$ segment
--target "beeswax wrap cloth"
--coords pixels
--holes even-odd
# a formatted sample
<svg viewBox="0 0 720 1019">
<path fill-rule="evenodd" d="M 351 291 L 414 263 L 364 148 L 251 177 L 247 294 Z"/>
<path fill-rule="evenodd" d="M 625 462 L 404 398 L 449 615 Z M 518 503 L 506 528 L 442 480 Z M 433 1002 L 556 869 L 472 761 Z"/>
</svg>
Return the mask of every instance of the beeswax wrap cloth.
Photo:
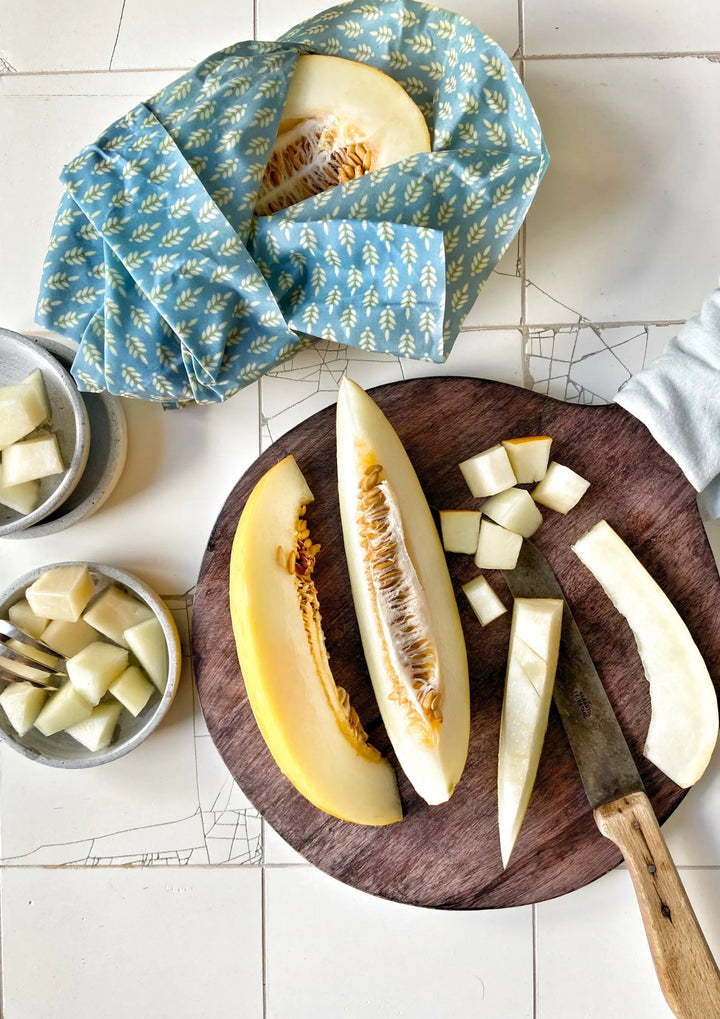
<svg viewBox="0 0 720 1019">
<path fill-rule="evenodd" d="M 171 403 L 221 401 L 317 337 L 413 358 L 444 361 L 480 289 L 519 228 L 549 161 L 540 126 L 510 60 L 492 40 L 461 16 L 410 0 L 343 3 L 298 25 L 275 42 L 240 42 L 210 57 L 113 124 L 62 170 L 65 192 L 53 227 L 36 314 L 37 323 L 80 343 L 72 370 L 80 388 Z M 340 56 L 377 67 L 397 80 L 420 107 L 431 131 L 432 149 L 263 218 L 253 214 L 262 175 L 275 140 L 288 85 L 299 54 L 310 52 Z"/>
<path fill-rule="evenodd" d="M 720 518 L 720 287 L 706 297 L 698 315 L 683 325 L 676 336 L 669 342 L 663 355 L 623 385 L 614 400 L 645 424 L 658 443 L 673 457 L 700 495 L 699 504 L 706 516 L 712 519 Z"/>
</svg>

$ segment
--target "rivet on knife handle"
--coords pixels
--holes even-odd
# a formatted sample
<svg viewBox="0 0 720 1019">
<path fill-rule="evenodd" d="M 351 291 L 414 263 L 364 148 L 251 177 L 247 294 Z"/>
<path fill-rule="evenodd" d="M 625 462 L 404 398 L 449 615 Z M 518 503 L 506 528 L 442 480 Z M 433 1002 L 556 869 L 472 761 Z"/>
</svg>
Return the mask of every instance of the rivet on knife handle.
<svg viewBox="0 0 720 1019">
<path fill-rule="evenodd" d="M 720 1015 L 720 974 L 694 913 L 664 840 L 651 804 L 644 792 L 634 792 L 617 800 L 597 807 L 594 814 L 599 831 L 620 848 L 633 883 L 660 986 L 670 1007 L 678 1019 L 718 1019 Z"/>
</svg>

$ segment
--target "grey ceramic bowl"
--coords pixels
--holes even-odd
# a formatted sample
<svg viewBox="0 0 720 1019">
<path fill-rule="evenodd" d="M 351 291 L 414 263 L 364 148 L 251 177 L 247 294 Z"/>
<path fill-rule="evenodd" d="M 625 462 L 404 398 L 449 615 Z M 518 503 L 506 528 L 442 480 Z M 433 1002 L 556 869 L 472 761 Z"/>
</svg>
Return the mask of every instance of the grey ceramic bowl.
<svg viewBox="0 0 720 1019">
<path fill-rule="evenodd" d="M 127 452 L 127 424 L 120 400 L 107 392 L 96 393 L 79 391 L 86 408 L 90 423 L 90 440 L 87 464 L 77 485 L 63 502 L 39 522 L 5 536 L 14 539 L 29 539 L 57 533 L 86 518 L 99 509 L 112 492 L 123 471 Z M 69 371 L 76 349 L 49 337 L 41 337 L 36 341 L 52 355 Z"/>
<path fill-rule="evenodd" d="M 0 329 L 0 386 L 22 382 L 34 369 L 41 369 L 51 413 L 49 428 L 56 434 L 66 468 L 64 473 L 42 479 L 40 483 L 40 503 L 31 513 L 23 515 L 0 504 L 0 537 L 28 528 L 48 516 L 68 498 L 79 482 L 86 467 L 90 448 L 90 427 L 87 409 L 71 376 L 55 357 L 32 339 Z"/>
<path fill-rule="evenodd" d="M 46 765 L 67 769 L 87 768 L 107 763 L 125 755 L 142 743 L 159 724 L 168 711 L 176 693 L 181 667 L 181 652 L 179 636 L 173 617 L 164 602 L 149 588 L 135 576 L 106 565 L 86 562 L 95 582 L 94 600 L 104 588 L 113 583 L 147 604 L 160 622 L 165 636 L 168 656 L 168 675 L 164 693 L 156 691 L 136 718 L 127 709 L 121 712 L 112 742 L 103 750 L 92 752 L 63 731 L 47 738 L 33 727 L 22 737 L 15 733 L 0 705 L 0 739 L 27 758 Z M 56 565 L 79 565 L 75 562 L 51 564 L 35 569 L 21 577 L 0 595 L 0 618 L 7 619 L 10 607 L 23 597 L 26 590 L 42 573 Z M 4 689 L 8 682 L 0 678 L 0 688 Z M 138 664 L 131 652 L 129 664 Z M 99 634 L 99 639 L 107 640 Z"/>
</svg>

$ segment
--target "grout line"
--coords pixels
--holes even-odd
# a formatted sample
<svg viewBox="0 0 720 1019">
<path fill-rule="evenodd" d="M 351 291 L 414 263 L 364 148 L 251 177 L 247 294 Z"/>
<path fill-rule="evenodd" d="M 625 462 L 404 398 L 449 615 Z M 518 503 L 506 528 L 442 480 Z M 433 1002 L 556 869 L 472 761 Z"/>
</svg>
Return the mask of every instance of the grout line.
<svg viewBox="0 0 720 1019">
<path fill-rule="evenodd" d="M 262 1013 L 263 1019 L 267 1019 L 268 1011 L 268 1006 L 267 955 L 266 895 L 265 867 L 263 866 L 261 870 L 261 968 L 262 990 Z"/>
<path fill-rule="evenodd" d="M 657 320 L 641 320 L 595 321 L 591 319 L 567 320 L 552 322 L 528 322 L 521 320 L 508 323 L 465 325 L 460 328 L 460 332 L 495 331 L 524 329 L 531 330 L 555 330 L 559 331 L 577 327 L 586 328 L 608 329 L 634 327 L 661 327 L 680 326 L 686 323 L 687 319 Z"/>
<path fill-rule="evenodd" d="M 538 1019 L 539 1013 L 539 971 L 537 953 L 538 955 L 537 908 L 537 904 L 533 902 L 531 912 L 532 934 L 532 968 L 533 990 L 533 1019 Z"/>
<path fill-rule="evenodd" d="M 259 0 L 253 0 L 253 38 L 256 42 L 258 39 L 258 17 L 259 13 L 258 8 Z"/>
<path fill-rule="evenodd" d="M 533 61 L 552 60 L 576 60 L 585 59 L 589 60 L 642 59 L 657 60 L 687 58 L 706 59 L 712 62 L 720 62 L 720 51 L 711 50 L 711 51 L 630 51 L 626 52 L 568 53 L 525 54 L 524 59 Z"/>
<path fill-rule="evenodd" d="M 517 52 L 519 60 L 536 62 L 571 60 L 609 60 L 638 59 L 659 60 L 689 58 L 700 59 L 720 63 L 720 51 L 668 51 L 646 52 L 594 53 L 555 53 L 541 54 L 523 53 L 522 43 Z M 7 78 L 19 79 L 26 78 L 114 74 L 167 73 L 184 73 L 190 69 L 190 65 L 164 66 L 123 67 L 68 69 L 30 71 L 4 70 L 0 64 L 0 79 Z M 254 36 L 256 33 L 256 6 L 254 12 Z M 116 36 L 113 55 L 118 41 Z M 260 0 L 254 0 L 256 5 Z"/>
<path fill-rule="evenodd" d="M 117 30 L 109 63 L 108 70 L 112 70 L 112 65 L 120 34 L 125 7 L 126 0 L 122 0 L 122 5 Z"/>
<path fill-rule="evenodd" d="M 524 5 L 524 0 L 518 0 L 518 47 L 521 63 L 524 59 L 525 45 L 525 28 Z"/>
</svg>

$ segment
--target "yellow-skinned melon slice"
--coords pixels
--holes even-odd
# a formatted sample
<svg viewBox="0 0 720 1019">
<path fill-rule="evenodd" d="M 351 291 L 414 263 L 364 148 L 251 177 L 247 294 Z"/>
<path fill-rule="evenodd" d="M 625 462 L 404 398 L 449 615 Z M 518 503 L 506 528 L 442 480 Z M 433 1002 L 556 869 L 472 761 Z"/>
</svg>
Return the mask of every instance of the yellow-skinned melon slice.
<svg viewBox="0 0 720 1019">
<path fill-rule="evenodd" d="M 269 470 L 257 484 L 248 499 L 237 526 L 230 561 L 230 607 L 237 652 L 248 697 L 260 731 L 278 766 L 299 792 L 319 809 L 345 820 L 368 825 L 382 825 L 401 820 L 402 812 L 393 768 L 368 741 L 346 692 L 335 684 L 329 666 L 312 572 L 319 546 L 313 544 L 304 519 L 305 508 L 314 498 L 294 458 L 289 455 Z"/>
<path fill-rule="evenodd" d="M 448 800 L 464 770 L 468 748 L 470 720 L 467 657 L 459 614 L 440 539 L 420 484 L 401 441 L 378 405 L 358 386 L 346 378 L 341 383 L 337 411 L 337 447 L 340 508 L 346 554 L 365 656 L 384 723 L 400 764 L 418 794 L 431 804 Z"/>
<path fill-rule="evenodd" d="M 431 142 L 426 122 L 418 106 L 394 79 L 376 68 L 340 57 L 311 54 L 299 57 L 292 77 L 273 150 L 264 173 L 255 211 L 259 215 L 267 215 L 368 172 L 387 166 L 415 153 L 431 151 Z"/>
</svg>

